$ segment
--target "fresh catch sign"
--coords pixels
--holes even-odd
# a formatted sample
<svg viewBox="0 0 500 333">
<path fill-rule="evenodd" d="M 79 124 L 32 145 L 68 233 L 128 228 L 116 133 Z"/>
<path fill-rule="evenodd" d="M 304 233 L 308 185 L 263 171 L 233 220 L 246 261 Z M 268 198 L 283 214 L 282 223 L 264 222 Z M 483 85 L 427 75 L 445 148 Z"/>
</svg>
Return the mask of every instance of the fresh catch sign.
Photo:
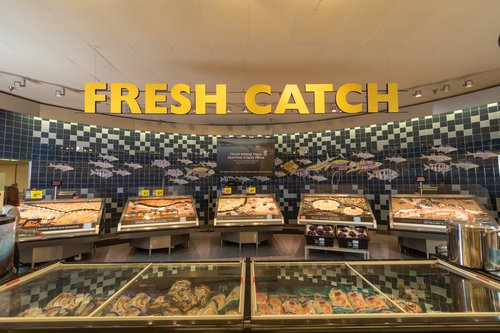
<svg viewBox="0 0 500 333">
<path fill-rule="evenodd" d="M 138 86 L 132 83 L 115 83 L 94 82 L 85 84 L 85 113 L 95 113 L 97 103 L 108 102 L 108 96 L 104 93 L 109 90 L 110 113 L 119 114 L 123 112 L 123 107 L 125 103 L 132 114 L 173 114 L 180 115 L 187 114 L 194 108 L 196 114 L 207 114 L 207 105 L 212 103 L 215 107 L 215 114 L 227 114 L 227 84 L 215 84 L 215 92 L 209 93 L 205 84 L 196 84 L 193 91 L 189 85 L 183 84 L 176 84 L 170 87 L 165 83 L 150 83 L 145 85 L 144 90 L 145 105 L 142 109 L 138 101 L 140 90 Z M 339 111 L 346 113 L 359 113 L 363 111 L 363 103 L 353 103 L 351 97 L 355 95 L 361 95 L 365 92 L 366 98 L 367 112 L 372 113 L 379 112 L 379 103 L 386 103 L 388 112 L 398 112 L 398 83 L 388 83 L 384 89 L 380 91 L 377 83 L 368 83 L 364 88 L 361 84 L 353 83 L 347 83 L 334 90 L 333 84 L 305 84 L 302 90 L 297 84 L 286 84 L 276 105 L 263 103 L 258 101 L 261 95 L 271 95 L 272 87 L 267 84 L 257 84 L 252 86 L 245 92 L 244 101 L 246 106 L 251 113 L 259 115 L 273 114 L 284 114 L 291 111 L 301 114 L 324 114 L 327 97 L 335 97 L 335 101 Z M 313 104 L 308 106 L 303 95 L 313 98 Z M 194 98 L 194 106 L 191 98 L 192 94 Z"/>
</svg>

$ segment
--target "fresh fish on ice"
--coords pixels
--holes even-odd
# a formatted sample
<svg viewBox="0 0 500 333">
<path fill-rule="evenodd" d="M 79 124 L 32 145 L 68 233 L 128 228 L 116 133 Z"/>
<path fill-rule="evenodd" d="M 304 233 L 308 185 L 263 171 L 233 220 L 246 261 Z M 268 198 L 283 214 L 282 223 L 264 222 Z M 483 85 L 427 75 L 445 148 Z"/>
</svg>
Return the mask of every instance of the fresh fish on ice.
<svg viewBox="0 0 500 333">
<path fill-rule="evenodd" d="M 498 156 L 499 155 L 495 153 L 490 151 L 478 151 L 474 153 L 469 152 L 468 151 L 466 155 L 470 155 L 474 157 L 475 158 L 482 158 L 483 160 L 486 159 Z"/>
<path fill-rule="evenodd" d="M 376 178 L 382 180 L 388 181 L 391 182 L 391 181 L 399 176 L 399 173 L 391 169 L 382 169 L 380 170 L 376 170 L 372 172 L 368 172 L 368 179 Z"/>
<path fill-rule="evenodd" d="M 135 169 L 139 169 L 143 168 L 143 166 L 137 163 L 125 163 L 124 165 L 125 167 L 129 167 L 135 170 Z"/>
<path fill-rule="evenodd" d="M 282 164 L 283 162 L 281 159 L 277 158 L 275 158 L 275 159 L 274 163 L 275 161 L 275 166 L 278 166 Z"/>
<path fill-rule="evenodd" d="M 111 164 L 111 163 L 103 161 L 95 161 L 89 160 L 89 164 L 93 164 L 98 167 L 105 169 L 112 168 L 115 166 Z"/>
<path fill-rule="evenodd" d="M 109 162 L 112 162 L 120 160 L 116 157 L 112 155 L 100 154 L 99 153 L 99 158 L 100 158 Z"/>
<path fill-rule="evenodd" d="M 167 160 L 164 159 L 160 160 L 156 160 L 152 161 L 152 166 L 156 166 L 161 168 L 165 168 L 171 165 L 171 163 Z"/>
<path fill-rule="evenodd" d="M 353 156 L 355 156 L 361 159 L 366 160 L 364 159 L 369 159 L 375 157 L 374 155 L 367 152 L 365 153 L 362 152 L 358 153 L 354 153 Z"/>
<path fill-rule="evenodd" d="M 188 159 L 177 159 L 177 161 L 183 164 L 188 165 L 193 163 L 194 162 Z"/>
<path fill-rule="evenodd" d="M 201 162 L 202 165 L 209 168 L 215 168 L 217 167 L 217 163 L 212 161 L 208 161 L 204 162 Z"/>
<path fill-rule="evenodd" d="M 443 145 L 436 147 L 432 146 L 431 149 L 437 151 L 435 152 L 440 152 L 445 154 L 457 151 L 458 149 L 452 146 L 444 146 Z"/>
<path fill-rule="evenodd" d="M 59 170 L 63 172 L 70 171 L 74 170 L 74 168 L 68 165 L 63 164 L 59 163 L 54 165 L 55 164 L 49 163 L 49 167 L 51 167 L 55 169 L 55 170 Z"/>
<path fill-rule="evenodd" d="M 469 162 L 465 161 L 467 162 L 450 163 L 451 166 L 456 166 L 454 167 L 461 168 L 466 170 L 473 169 L 478 167 L 480 166 L 471 162 Z"/>
<path fill-rule="evenodd" d="M 312 161 L 308 159 L 299 159 L 298 161 L 300 164 L 307 165 L 312 163 Z"/>
<path fill-rule="evenodd" d="M 387 159 L 388 161 L 393 162 L 397 164 L 407 161 L 408 160 L 399 156 L 397 157 L 386 157 L 386 161 Z"/>
<path fill-rule="evenodd" d="M 168 176 L 176 178 L 182 176 L 184 174 L 181 170 L 177 169 L 170 169 L 165 172 L 166 177 L 167 176 Z"/>
<path fill-rule="evenodd" d="M 281 171 L 276 171 L 275 174 L 276 177 L 280 178 L 286 176 L 286 173 L 285 173 Z"/>
<path fill-rule="evenodd" d="M 126 170 L 113 170 L 111 171 L 121 176 L 128 176 L 132 174 Z"/>
<path fill-rule="evenodd" d="M 188 175 L 186 176 L 185 177 L 185 178 L 191 181 L 194 181 L 199 179 L 200 178 L 192 175 Z"/>
<path fill-rule="evenodd" d="M 190 182 L 183 179 L 175 178 L 174 178 L 170 180 L 175 183 L 180 185 L 184 185 Z"/>
<path fill-rule="evenodd" d="M 305 169 L 301 168 L 303 169 L 299 169 L 293 174 L 296 176 L 303 178 L 308 177 L 310 173 L 309 172 L 307 169 Z"/>
<path fill-rule="evenodd" d="M 433 154 L 429 155 L 426 155 L 422 154 L 421 158 L 423 159 L 427 159 L 430 161 L 441 163 L 444 162 L 451 160 L 451 157 L 444 155 L 441 154 L 437 155 Z"/>
<path fill-rule="evenodd" d="M 318 175 L 314 176 L 309 176 L 309 178 L 319 182 L 326 181 L 327 179 L 327 178 L 321 175 Z"/>
<path fill-rule="evenodd" d="M 258 176 L 254 177 L 254 178 L 260 181 L 266 181 L 270 180 L 270 178 L 265 176 Z"/>
<path fill-rule="evenodd" d="M 424 171 L 427 170 L 429 170 L 440 173 L 445 173 L 450 171 L 451 169 L 450 165 L 443 163 L 437 163 L 435 164 L 424 164 Z"/>
<path fill-rule="evenodd" d="M 113 176 L 113 172 L 107 169 L 90 169 L 90 176 L 95 175 L 99 177 L 107 179 Z"/>
</svg>

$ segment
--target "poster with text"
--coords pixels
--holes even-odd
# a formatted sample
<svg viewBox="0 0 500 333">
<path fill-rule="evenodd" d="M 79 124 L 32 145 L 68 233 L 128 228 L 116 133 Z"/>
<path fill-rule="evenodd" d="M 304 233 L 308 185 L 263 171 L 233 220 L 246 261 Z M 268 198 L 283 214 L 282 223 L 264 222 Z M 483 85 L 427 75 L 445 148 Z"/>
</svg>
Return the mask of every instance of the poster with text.
<svg viewBox="0 0 500 333">
<path fill-rule="evenodd" d="M 274 154 L 275 140 L 268 138 L 223 138 L 218 139 L 217 154 L 217 165 L 218 171 L 221 176 L 272 176 L 274 171 Z"/>
</svg>

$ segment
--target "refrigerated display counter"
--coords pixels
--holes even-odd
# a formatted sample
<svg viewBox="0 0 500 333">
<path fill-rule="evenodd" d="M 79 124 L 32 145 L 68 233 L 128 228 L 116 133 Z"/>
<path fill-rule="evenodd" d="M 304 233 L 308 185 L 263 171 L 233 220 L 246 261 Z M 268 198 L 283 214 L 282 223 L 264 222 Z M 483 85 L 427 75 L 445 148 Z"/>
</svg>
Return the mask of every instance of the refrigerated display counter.
<svg viewBox="0 0 500 333">
<path fill-rule="evenodd" d="M 14 250 L 15 242 L 16 228 L 15 217 L 8 215 L 0 215 L 0 279 L 5 277 L 12 273 L 14 265 Z"/>
<path fill-rule="evenodd" d="M 284 219 L 274 196 L 266 194 L 250 195 L 236 195 L 222 195 L 218 197 L 216 207 L 214 221 L 214 226 L 221 231 L 221 247 L 224 241 L 234 242 L 239 244 L 240 252 L 242 244 L 255 244 L 257 250 L 260 243 L 273 238 L 273 232 L 281 231 L 284 223 Z"/>
<path fill-rule="evenodd" d="M 151 256 L 151 251 L 155 249 L 168 248 L 170 256 L 171 249 L 177 245 L 184 244 L 189 245 L 190 234 L 197 231 L 199 223 L 194 201 L 192 196 L 164 196 L 166 197 L 146 198 L 129 198 L 123 212 L 118 225 L 118 238 L 129 240 L 132 247 L 149 250 L 149 256 Z"/>
</svg>

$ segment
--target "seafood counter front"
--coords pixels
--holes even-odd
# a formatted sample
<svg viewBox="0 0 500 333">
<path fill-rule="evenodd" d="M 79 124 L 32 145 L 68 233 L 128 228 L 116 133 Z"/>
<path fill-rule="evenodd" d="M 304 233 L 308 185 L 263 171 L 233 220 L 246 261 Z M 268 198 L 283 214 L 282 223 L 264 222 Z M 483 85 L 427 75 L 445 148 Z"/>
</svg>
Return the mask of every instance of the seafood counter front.
<svg viewBox="0 0 500 333">
<path fill-rule="evenodd" d="M 98 331 L 147 327 L 148 331 L 181 331 L 200 330 L 259 331 L 263 330 L 288 331 L 343 331 L 356 330 L 407 331 L 466 330 L 497 331 L 500 326 L 500 281 L 473 271 L 466 271 L 441 260 L 326 262 L 309 262 L 295 261 L 285 262 L 253 261 L 249 258 L 244 261 L 192 263 L 80 264 L 56 263 L 6 283 L 0 287 L 0 331 L 32 330 L 50 332 L 59 331 Z"/>
</svg>

